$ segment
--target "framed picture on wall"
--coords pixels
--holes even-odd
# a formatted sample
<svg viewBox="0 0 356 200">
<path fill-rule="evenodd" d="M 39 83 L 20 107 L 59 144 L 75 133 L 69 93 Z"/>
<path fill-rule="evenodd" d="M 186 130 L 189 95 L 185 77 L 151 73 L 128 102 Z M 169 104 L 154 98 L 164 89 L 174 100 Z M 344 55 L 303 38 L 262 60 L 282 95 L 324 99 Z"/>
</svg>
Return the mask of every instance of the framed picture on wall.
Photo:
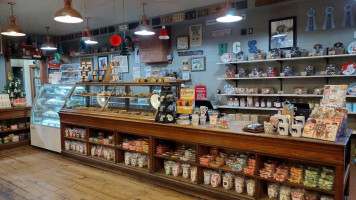
<svg viewBox="0 0 356 200">
<path fill-rule="evenodd" d="M 194 72 L 202 71 L 206 71 L 206 61 L 205 57 L 194 57 L 196 58 L 191 58 L 190 61 L 191 71 Z"/>
<path fill-rule="evenodd" d="M 98 64 L 99 68 L 102 67 L 107 67 L 108 65 L 108 57 L 106 56 L 98 56 Z"/>
<path fill-rule="evenodd" d="M 202 24 L 198 24 L 194 25 L 191 25 L 189 28 L 190 32 L 189 36 L 190 40 L 190 47 L 197 47 L 202 46 Z"/>
<path fill-rule="evenodd" d="M 177 50 L 188 50 L 189 48 L 189 36 L 179 36 L 181 37 L 177 37 L 177 41 L 175 42 L 177 42 L 176 46 Z"/>
<path fill-rule="evenodd" d="M 269 21 L 269 50 L 276 48 L 279 49 L 289 49 L 296 45 L 296 38 L 297 34 L 296 29 L 296 17 L 294 16 L 292 17 L 282 18 L 278 19 L 274 19 Z"/>
<path fill-rule="evenodd" d="M 183 59 L 182 62 L 182 70 L 185 71 L 189 71 L 189 59 Z"/>
</svg>

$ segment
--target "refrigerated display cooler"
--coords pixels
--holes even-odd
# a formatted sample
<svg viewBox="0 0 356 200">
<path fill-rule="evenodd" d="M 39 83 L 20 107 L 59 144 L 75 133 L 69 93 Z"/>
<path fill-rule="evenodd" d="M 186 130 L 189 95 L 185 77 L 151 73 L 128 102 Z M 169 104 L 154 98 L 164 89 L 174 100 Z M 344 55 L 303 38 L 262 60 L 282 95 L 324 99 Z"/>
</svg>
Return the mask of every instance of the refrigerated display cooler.
<svg viewBox="0 0 356 200">
<path fill-rule="evenodd" d="M 66 101 L 68 95 L 72 89 L 74 85 L 72 84 L 59 84 L 53 85 L 45 84 L 41 89 L 39 93 L 36 98 L 35 103 L 32 108 L 31 115 L 31 145 L 43 148 L 49 150 L 57 152 L 61 152 L 60 120 L 58 113 L 64 105 Z"/>
</svg>

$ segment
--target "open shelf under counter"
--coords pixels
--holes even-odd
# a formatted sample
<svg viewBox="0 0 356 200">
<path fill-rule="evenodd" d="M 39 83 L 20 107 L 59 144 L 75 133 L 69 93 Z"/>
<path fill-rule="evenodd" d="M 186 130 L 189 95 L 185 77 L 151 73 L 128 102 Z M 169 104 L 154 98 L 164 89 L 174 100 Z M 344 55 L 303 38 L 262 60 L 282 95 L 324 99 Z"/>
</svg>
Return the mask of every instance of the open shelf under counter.
<svg viewBox="0 0 356 200">
<path fill-rule="evenodd" d="M 149 155 L 149 153 L 136 151 L 137 150 L 132 150 L 126 149 L 119 147 L 116 148 L 123 151 L 125 151 L 135 153 L 139 153 L 145 155 Z"/>
<path fill-rule="evenodd" d="M 157 154 L 154 154 L 154 157 L 159 158 L 161 158 L 167 160 L 174 161 L 179 163 L 192 165 L 196 166 L 199 164 L 196 162 L 190 161 L 186 161 L 178 159 L 179 158 L 174 158 L 170 157 Z"/>
<path fill-rule="evenodd" d="M 88 142 L 84 139 L 72 137 L 68 137 L 64 136 L 63 138 L 67 140 L 72 140 L 82 142 Z"/>
<path fill-rule="evenodd" d="M 5 131 L 0 131 L 0 134 L 7 133 L 11 133 L 24 131 L 28 131 L 31 129 L 28 127 L 24 128 L 21 128 L 13 130 L 10 129 Z"/>
<path fill-rule="evenodd" d="M 222 186 L 214 187 L 210 186 L 212 185 L 199 184 L 199 186 L 212 190 L 213 190 L 223 193 L 228 193 L 228 194 L 236 196 L 236 199 L 238 199 L 238 197 L 245 199 L 248 199 L 252 200 L 256 199 L 256 197 L 248 196 L 245 192 L 241 194 L 240 194 L 236 192 L 234 187 L 230 190 L 225 190 Z"/>
<path fill-rule="evenodd" d="M 119 149 L 120 148 L 114 145 L 109 145 L 101 144 L 93 142 L 88 142 L 89 144 L 94 145 L 101 146 L 107 148 L 115 149 Z"/>
<path fill-rule="evenodd" d="M 137 166 L 127 165 L 123 162 L 117 162 L 119 163 L 115 163 L 115 165 L 119 165 L 118 166 L 126 168 L 131 169 L 137 170 L 143 172 L 147 172 L 145 173 L 149 172 L 149 168 L 147 166 L 143 168 L 141 168 Z"/>
<path fill-rule="evenodd" d="M 177 177 L 176 177 L 172 175 L 168 175 L 166 174 L 164 169 L 161 169 L 155 172 L 155 174 L 156 174 L 163 177 L 170 179 L 179 181 L 190 184 L 197 185 L 197 183 L 196 182 L 192 182 L 190 178 L 191 177 L 187 178 L 182 177 L 182 175 L 181 175 Z"/>
<path fill-rule="evenodd" d="M 257 110 L 272 111 L 278 111 L 279 109 L 283 109 L 281 108 L 263 108 L 247 107 L 236 107 L 224 105 L 225 106 L 218 106 L 218 108 L 223 109 L 235 109 L 240 110 L 238 109 L 245 110 Z"/>
<path fill-rule="evenodd" d="M 356 57 L 356 54 L 343 54 L 339 55 L 328 55 L 318 56 L 300 57 L 286 58 L 272 59 L 254 60 L 242 61 L 223 63 L 215 63 L 218 65 L 237 64 L 243 64 L 254 63 L 273 62 L 277 61 L 281 62 L 286 61 L 305 60 L 322 59 L 342 58 L 352 57 Z"/>
<path fill-rule="evenodd" d="M 280 184 L 289 186 L 297 188 L 304 189 L 312 191 L 314 191 L 326 194 L 334 195 L 336 193 L 333 191 L 329 191 L 318 188 L 303 186 L 305 185 L 289 182 L 290 181 L 285 181 L 281 182 L 276 180 L 272 178 L 265 178 L 258 176 L 257 179 Z"/>
<path fill-rule="evenodd" d="M 226 172 L 232 173 L 236 175 L 248 177 L 253 178 L 257 178 L 255 177 L 257 176 L 253 175 L 246 174 L 242 172 L 237 172 L 233 170 L 225 165 L 221 167 L 215 168 L 217 167 L 208 166 L 199 164 L 200 167 L 205 168 L 216 170 L 218 170 Z"/>
<path fill-rule="evenodd" d="M 25 139 L 23 140 L 22 140 L 18 142 L 14 142 L 4 143 L 0 144 L 0 150 L 3 149 L 13 148 L 16 147 L 26 145 L 30 145 L 30 139 Z"/>
<path fill-rule="evenodd" d="M 258 80 L 275 79 L 302 79 L 319 78 L 336 78 L 351 77 L 355 77 L 356 79 L 356 75 L 316 75 L 312 76 L 285 76 L 267 77 L 248 77 L 232 78 L 220 77 L 222 78 L 217 78 L 217 80 Z"/>
</svg>

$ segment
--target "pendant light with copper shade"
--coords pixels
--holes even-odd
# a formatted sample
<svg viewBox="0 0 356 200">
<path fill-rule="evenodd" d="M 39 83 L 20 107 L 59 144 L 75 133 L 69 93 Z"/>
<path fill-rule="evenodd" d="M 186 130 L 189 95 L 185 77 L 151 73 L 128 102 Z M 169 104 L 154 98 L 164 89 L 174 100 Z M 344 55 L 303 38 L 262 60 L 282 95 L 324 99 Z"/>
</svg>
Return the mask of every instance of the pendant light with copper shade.
<svg viewBox="0 0 356 200">
<path fill-rule="evenodd" d="M 11 16 L 7 19 L 11 22 L 5 27 L 4 27 L 1 33 L 2 35 L 11 36 L 24 36 L 26 35 L 22 29 L 17 25 L 16 24 L 16 19 L 14 15 L 13 14 L 13 7 L 15 4 L 15 2 L 8 2 L 8 3 L 11 7 Z"/>
<path fill-rule="evenodd" d="M 95 38 L 94 36 L 91 36 L 90 31 L 89 24 L 88 26 L 88 21 L 90 18 L 91 17 L 86 17 L 87 22 L 87 26 L 84 30 L 82 39 L 85 43 L 89 45 L 92 44 L 97 44 L 98 42 Z"/>
<path fill-rule="evenodd" d="M 238 10 L 232 7 L 232 1 L 230 0 L 226 0 L 226 6 L 219 12 L 218 17 L 216 20 L 216 21 L 224 23 L 236 22 L 242 20 L 242 18 L 239 14 Z"/>
<path fill-rule="evenodd" d="M 149 35 L 153 35 L 156 33 L 153 30 L 153 28 L 147 24 L 147 18 L 145 14 L 145 7 L 147 4 L 147 2 L 144 2 L 142 3 L 143 7 L 143 15 L 141 20 L 142 20 L 141 26 L 140 24 L 136 29 L 135 32 L 136 35 L 141 35 L 145 36 Z"/>
<path fill-rule="evenodd" d="M 79 23 L 83 22 L 83 20 L 81 15 L 79 12 L 72 8 L 72 0 L 64 0 L 64 8 L 61 9 L 56 12 L 54 19 L 56 21 L 64 23 Z"/>
<path fill-rule="evenodd" d="M 51 27 L 45 27 L 47 30 L 46 42 L 45 43 L 41 45 L 41 49 L 43 50 L 50 51 L 57 50 L 57 48 L 55 44 L 54 44 L 50 41 L 51 37 L 49 35 L 49 28 Z"/>
</svg>

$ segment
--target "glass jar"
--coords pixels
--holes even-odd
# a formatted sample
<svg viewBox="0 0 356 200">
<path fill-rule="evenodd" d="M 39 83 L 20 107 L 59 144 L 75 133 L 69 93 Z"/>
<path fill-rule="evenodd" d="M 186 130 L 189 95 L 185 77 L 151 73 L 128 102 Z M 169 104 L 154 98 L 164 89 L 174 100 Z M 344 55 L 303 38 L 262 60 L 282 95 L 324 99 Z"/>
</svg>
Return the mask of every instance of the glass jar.
<svg viewBox="0 0 356 200">
<path fill-rule="evenodd" d="M 234 184 L 234 178 L 233 174 L 229 173 L 225 173 L 223 177 L 223 186 L 225 190 L 231 190 L 229 189 L 233 188 Z"/>
<path fill-rule="evenodd" d="M 250 180 L 246 180 L 246 182 L 247 192 L 248 196 L 254 196 L 255 194 L 255 180 L 249 179 Z"/>
<path fill-rule="evenodd" d="M 261 106 L 260 104 L 261 108 L 265 108 L 266 106 L 266 99 L 262 98 L 261 101 Z"/>
<path fill-rule="evenodd" d="M 243 193 L 245 184 L 245 179 L 243 177 L 237 176 L 235 178 L 235 188 L 236 192 L 240 194 Z"/>
<path fill-rule="evenodd" d="M 282 106 L 282 104 L 279 98 L 274 102 L 274 106 L 277 108 L 281 108 Z"/>
<path fill-rule="evenodd" d="M 205 170 L 204 173 L 204 183 L 205 185 L 209 185 L 211 182 L 211 171 Z"/>
<path fill-rule="evenodd" d="M 266 104 L 267 108 L 272 108 L 272 101 L 269 99 L 268 98 Z"/>
<path fill-rule="evenodd" d="M 184 164 L 182 165 L 183 173 L 182 171 L 183 175 L 182 174 L 183 178 L 189 178 L 190 176 L 190 165 L 188 164 Z"/>
<path fill-rule="evenodd" d="M 192 182 L 197 182 L 197 167 L 194 166 L 190 168 L 190 177 Z"/>
</svg>

